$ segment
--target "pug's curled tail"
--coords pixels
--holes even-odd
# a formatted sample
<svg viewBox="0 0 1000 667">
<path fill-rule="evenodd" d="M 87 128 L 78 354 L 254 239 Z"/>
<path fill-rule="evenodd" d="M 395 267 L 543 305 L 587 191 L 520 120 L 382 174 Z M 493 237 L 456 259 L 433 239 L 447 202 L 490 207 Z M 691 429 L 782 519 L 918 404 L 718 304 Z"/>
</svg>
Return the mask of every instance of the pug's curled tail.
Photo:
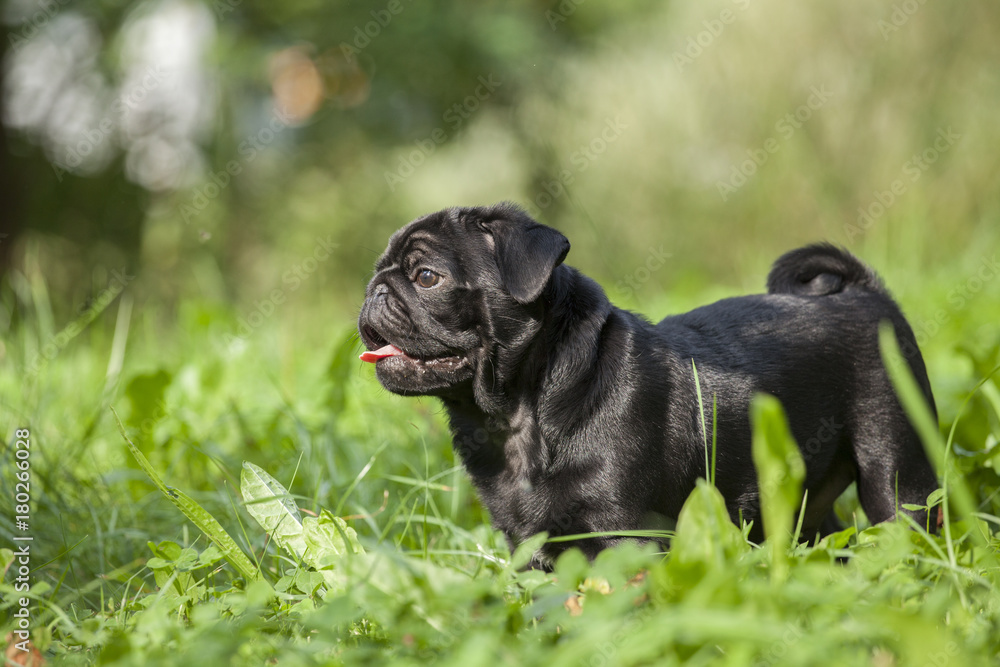
<svg viewBox="0 0 1000 667">
<path fill-rule="evenodd" d="M 837 293 L 852 285 L 874 292 L 886 294 L 886 289 L 876 273 L 847 251 L 828 243 L 821 243 L 807 246 L 789 252 L 777 259 L 768 276 L 767 283 L 768 293 L 819 296 Z"/>
</svg>

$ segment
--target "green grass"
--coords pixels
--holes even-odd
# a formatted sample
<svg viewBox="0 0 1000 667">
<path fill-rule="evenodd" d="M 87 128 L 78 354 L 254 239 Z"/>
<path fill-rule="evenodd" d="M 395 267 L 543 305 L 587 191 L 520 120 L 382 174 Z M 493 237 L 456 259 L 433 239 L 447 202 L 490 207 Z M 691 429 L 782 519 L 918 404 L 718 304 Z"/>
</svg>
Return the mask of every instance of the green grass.
<svg viewBox="0 0 1000 667">
<path fill-rule="evenodd" d="M 957 312 L 925 349 L 942 415 L 939 429 L 908 399 L 949 489 L 930 500 L 947 508 L 945 529 L 939 535 L 902 522 L 869 526 L 848 493 L 839 505 L 849 528 L 816 544 L 795 544 L 788 518 L 799 501 L 789 480 L 797 479 L 779 406 L 761 402 L 755 409 L 755 459 L 770 481 L 764 527 L 776 536 L 761 548 L 730 522 L 718 493 L 706 482 L 694 490 L 678 520 L 669 553 L 629 546 L 605 552 L 592 564 L 573 550 L 559 558 L 554 574 L 517 571 L 530 557 L 531 545 L 509 555 L 451 451 L 443 415 L 435 400 L 395 398 L 378 387 L 369 367 L 359 364 L 349 322 L 336 333 L 320 312 L 300 316 L 313 326 L 284 329 L 276 319 L 236 346 L 223 342 L 240 313 L 216 304 L 185 302 L 172 326 L 151 306 L 136 307 L 132 319 L 118 317 L 128 302 L 116 301 L 33 376 L 26 370 L 56 321 L 35 289 L 2 292 L 6 313 L 18 312 L 6 330 L 0 392 L 4 443 L 0 528 L 7 546 L 13 535 L 13 435 L 16 428 L 31 429 L 32 642 L 53 664 L 188 665 L 456 664 L 569 665 L 979 665 L 1000 660 L 1000 595 L 997 591 L 1000 517 L 1000 392 L 994 372 L 999 348 L 982 338 L 982 307 Z M 16 626 L 15 564 L 1 583 L 4 634 Z M 704 396 L 706 456 L 713 445 L 710 396 Z M 136 457 L 118 430 L 111 408 L 117 410 Z M 918 317 L 936 307 L 930 302 L 910 305 Z"/>
</svg>

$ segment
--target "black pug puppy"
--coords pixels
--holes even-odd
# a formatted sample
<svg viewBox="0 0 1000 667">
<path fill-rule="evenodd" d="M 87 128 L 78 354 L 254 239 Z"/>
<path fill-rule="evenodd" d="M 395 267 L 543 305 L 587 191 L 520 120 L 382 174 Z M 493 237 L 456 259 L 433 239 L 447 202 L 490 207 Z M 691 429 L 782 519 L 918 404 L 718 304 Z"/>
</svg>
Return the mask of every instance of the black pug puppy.
<svg viewBox="0 0 1000 667">
<path fill-rule="evenodd" d="M 804 536 L 835 530 L 834 500 L 856 479 L 862 507 L 873 523 L 892 519 L 902 503 L 923 504 L 938 483 L 921 445 L 898 401 L 879 354 L 878 324 L 890 320 L 927 401 L 934 405 L 925 368 L 909 325 L 875 273 L 850 254 L 829 245 L 812 245 L 787 253 L 776 262 L 767 280 L 768 293 L 729 299 L 654 323 L 612 305 L 597 283 L 562 263 L 571 245 L 560 232 L 536 222 L 516 206 L 506 203 L 488 207 L 452 208 L 417 219 L 395 233 L 377 264 L 359 317 L 359 331 L 382 386 L 399 395 L 436 395 L 447 409 L 455 447 L 492 518 L 513 546 L 543 530 L 554 536 L 663 526 L 663 517 L 675 518 L 698 477 L 706 476 L 703 433 L 692 363 L 696 362 L 709 425 L 713 395 L 717 397 L 717 485 L 734 520 L 753 520 L 752 537 L 761 539 L 757 479 L 751 456 L 750 400 L 756 391 L 772 394 L 782 402 L 806 462 Z M 623 538 L 596 537 L 547 545 L 531 564 L 546 568 L 560 551 L 575 544 L 590 557 Z M 927 512 L 910 513 L 923 525 Z"/>
</svg>

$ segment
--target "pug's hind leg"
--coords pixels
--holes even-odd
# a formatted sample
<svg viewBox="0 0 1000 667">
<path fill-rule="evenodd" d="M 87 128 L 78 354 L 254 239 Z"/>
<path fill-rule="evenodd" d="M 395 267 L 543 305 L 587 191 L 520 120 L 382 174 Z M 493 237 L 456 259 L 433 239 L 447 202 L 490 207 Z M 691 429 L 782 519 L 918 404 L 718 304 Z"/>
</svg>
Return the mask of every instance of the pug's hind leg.
<svg viewBox="0 0 1000 667">
<path fill-rule="evenodd" d="M 869 413 L 859 428 L 855 429 L 853 441 L 854 453 L 858 470 L 858 494 L 863 509 L 873 524 L 894 519 L 898 510 L 909 515 L 921 526 L 928 527 L 928 511 L 905 510 L 904 504 L 924 506 L 928 497 L 938 486 L 936 476 L 917 435 L 893 397 L 894 411 L 873 409 L 870 403 L 864 406 Z"/>
</svg>

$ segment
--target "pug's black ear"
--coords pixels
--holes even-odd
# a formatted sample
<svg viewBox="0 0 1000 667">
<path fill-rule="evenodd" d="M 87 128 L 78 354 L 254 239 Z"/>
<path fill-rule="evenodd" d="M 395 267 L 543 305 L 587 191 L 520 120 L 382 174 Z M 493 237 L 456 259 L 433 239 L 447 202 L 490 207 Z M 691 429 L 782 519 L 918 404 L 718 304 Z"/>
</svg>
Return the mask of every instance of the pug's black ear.
<svg viewBox="0 0 1000 667">
<path fill-rule="evenodd" d="M 519 209 L 511 216 L 484 222 L 483 227 L 493 237 L 495 256 L 501 279 L 509 294 L 521 304 L 528 304 L 538 299 L 548 282 L 554 269 L 563 261 L 570 249 L 570 244 L 567 238 L 557 230 L 537 223 Z"/>
</svg>

